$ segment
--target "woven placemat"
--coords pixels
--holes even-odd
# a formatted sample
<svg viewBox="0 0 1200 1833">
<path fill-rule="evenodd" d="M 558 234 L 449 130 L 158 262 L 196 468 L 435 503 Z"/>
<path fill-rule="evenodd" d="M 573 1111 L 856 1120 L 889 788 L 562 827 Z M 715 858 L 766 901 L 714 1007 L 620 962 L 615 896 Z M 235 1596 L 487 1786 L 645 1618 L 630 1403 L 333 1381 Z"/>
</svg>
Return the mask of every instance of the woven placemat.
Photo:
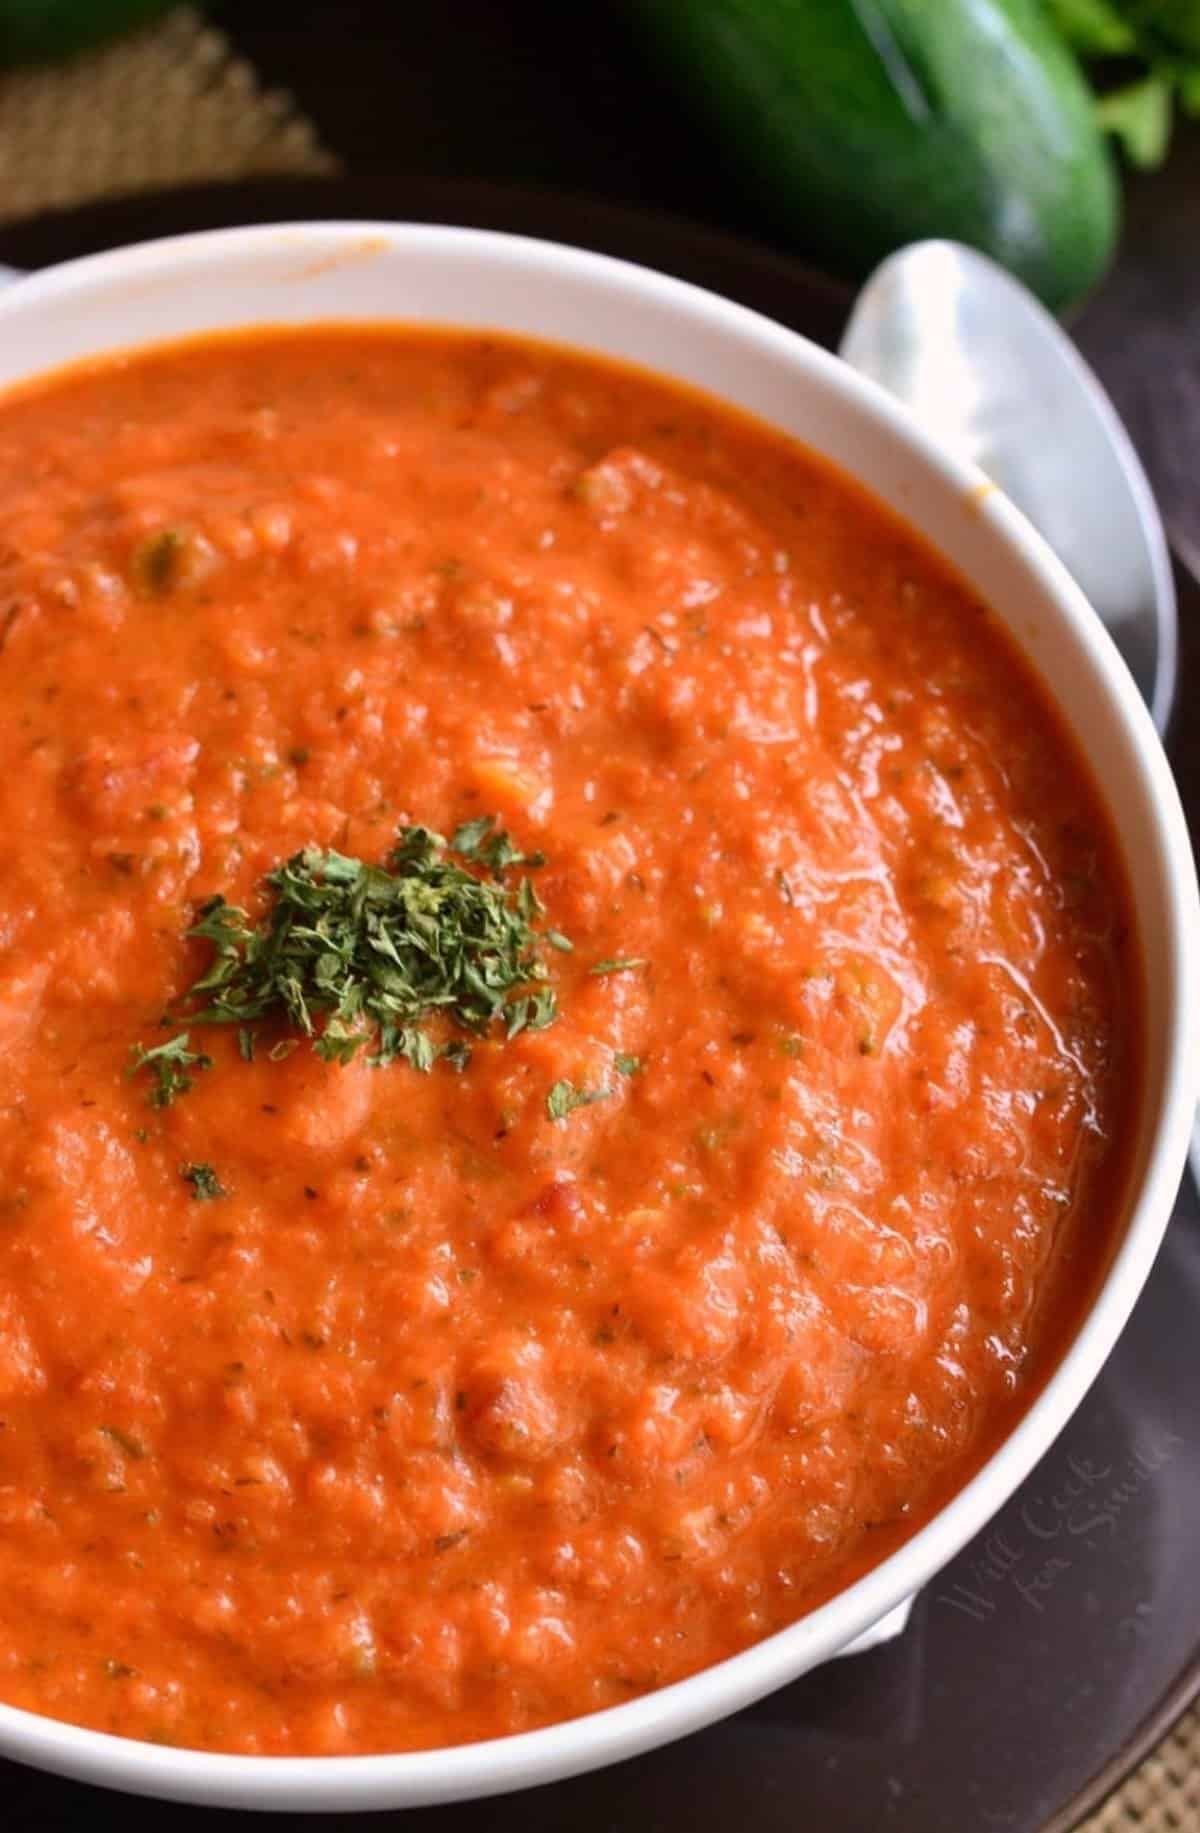
<svg viewBox="0 0 1200 1833">
<path fill-rule="evenodd" d="M 338 170 L 338 161 L 321 146 L 315 131 L 286 93 L 262 89 L 252 69 L 194 8 L 182 5 L 160 23 L 60 66 L 13 72 L 0 77 L 0 222 L 136 190 L 264 174 L 317 174 Z M 1200 1833 L 1200 1706 L 1187 1713 L 1137 1772 L 1083 1825 L 1079 1833 Z"/>
<path fill-rule="evenodd" d="M 252 69 L 194 8 L 184 6 L 170 12 L 157 24 L 60 65 L 9 72 L 0 77 L 0 222 L 103 196 L 186 183 L 267 174 L 311 174 L 337 170 L 337 161 L 320 146 L 315 131 L 286 94 L 261 88 Z"/>
<path fill-rule="evenodd" d="M 1080 1824 L 1080 1833 L 1167 1833 L 1200 1833 L 1200 1705 L 1185 1713 L 1151 1755 L 1091 1818 Z"/>
</svg>

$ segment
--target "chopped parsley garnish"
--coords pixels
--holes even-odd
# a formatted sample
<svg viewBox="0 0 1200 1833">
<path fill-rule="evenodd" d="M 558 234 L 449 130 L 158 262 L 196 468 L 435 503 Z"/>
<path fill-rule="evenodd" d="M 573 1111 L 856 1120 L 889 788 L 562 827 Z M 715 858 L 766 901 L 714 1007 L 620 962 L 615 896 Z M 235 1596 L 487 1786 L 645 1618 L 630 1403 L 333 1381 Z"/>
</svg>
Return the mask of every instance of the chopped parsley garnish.
<svg viewBox="0 0 1200 1833">
<path fill-rule="evenodd" d="M 534 870 L 545 864 L 545 857 L 539 851 L 525 856 L 514 845 L 505 831 L 496 827 L 496 816 L 486 815 L 460 825 L 451 836 L 448 849 L 465 859 L 478 862 L 491 872 L 498 873 L 510 867 L 523 866 Z M 401 849 L 409 838 L 433 840 L 439 848 L 444 848 L 446 843 L 426 829 L 415 827 L 401 830 L 399 836 Z"/>
<path fill-rule="evenodd" d="M 643 1066 L 642 1061 L 639 1057 L 618 1052 L 614 1057 L 614 1063 L 617 1070 L 622 1076 L 631 1077 L 641 1072 Z"/>
<path fill-rule="evenodd" d="M 221 1183 L 213 1167 L 205 1163 L 188 1163 L 180 1166 L 180 1176 L 191 1185 L 193 1198 L 202 1201 L 211 1201 L 227 1197 L 229 1193 Z"/>
<path fill-rule="evenodd" d="M 193 1085 L 192 1072 L 212 1068 L 212 1059 L 205 1054 L 189 1050 L 189 1033 L 184 1031 L 165 1043 L 147 1050 L 136 1044 L 131 1049 L 130 1076 L 148 1067 L 156 1079 L 149 1095 L 150 1105 L 161 1108 L 168 1106 L 180 1095 L 189 1091 Z"/>
<path fill-rule="evenodd" d="M 589 973 L 594 976 L 602 976 L 636 970 L 647 965 L 644 958 L 608 958 L 597 962 L 590 967 Z"/>
<path fill-rule="evenodd" d="M 576 1109 L 610 1098 L 611 1091 L 606 1088 L 591 1090 L 575 1085 L 567 1079 L 560 1079 L 551 1088 L 546 1098 L 546 1110 L 549 1118 L 557 1123 L 563 1121 Z"/>
<path fill-rule="evenodd" d="M 459 1071 L 469 1062 L 469 1046 L 461 1039 L 438 1044 L 426 1027 L 438 1015 L 475 1037 L 499 1026 L 508 1038 L 549 1025 L 558 1014 L 540 945 L 570 946 L 565 937 L 535 928 L 544 911 L 528 872 L 545 862 L 540 854 L 524 855 L 489 815 L 461 825 L 449 841 L 422 826 L 403 827 L 385 863 L 376 866 L 332 850 L 305 848 L 266 877 L 272 903 L 258 923 L 219 895 L 205 902 L 189 935 L 212 943 L 213 960 L 185 997 L 187 1023 L 236 1025 L 242 1057 L 252 1054 L 256 1024 L 285 1024 L 308 1037 L 321 1058 L 346 1063 L 367 1046 L 371 1065 L 384 1066 L 402 1058 L 424 1073 L 441 1057 Z M 267 1057 L 296 1046 L 293 1038 L 271 1046 Z M 515 882 L 504 877 L 520 867 L 525 873 Z"/>
</svg>

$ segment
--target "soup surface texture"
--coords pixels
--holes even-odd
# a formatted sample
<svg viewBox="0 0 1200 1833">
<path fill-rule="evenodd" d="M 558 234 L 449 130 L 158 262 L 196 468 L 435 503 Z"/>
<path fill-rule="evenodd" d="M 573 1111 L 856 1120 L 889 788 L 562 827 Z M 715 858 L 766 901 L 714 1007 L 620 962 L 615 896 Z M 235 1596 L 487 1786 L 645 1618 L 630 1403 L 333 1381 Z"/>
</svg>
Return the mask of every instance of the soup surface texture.
<svg viewBox="0 0 1200 1833">
<path fill-rule="evenodd" d="M 575 353 L 466 334 L 332 327 L 173 346 L 55 377 L 0 404 L 0 1698 L 129 1736 L 257 1754 L 392 1751 L 502 1734 L 610 1705 L 693 1672 L 788 1623 L 889 1550 L 951 1492 L 1024 1408 L 1097 1285 L 1120 1206 L 1138 1064 L 1139 972 L 1120 869 L 1088 776 L 998 625 L 938 558 L 848 480 L 778 435 L 701 396 Z M 543 1028 L 473 1039 L 467 1065 L 323 1061 L 296 1032 L 191 1026 L 191 1089 L 131 1064 L 214 954 L 186 932 L 215 893 L 262 917 L 265 875 L 307 845 L 378 864 L 408 823 L 444 833 L 489 813 L 545 865 L 521 869 L 571 948 L 542 947 L 560 1016 Z"/>
</svg>

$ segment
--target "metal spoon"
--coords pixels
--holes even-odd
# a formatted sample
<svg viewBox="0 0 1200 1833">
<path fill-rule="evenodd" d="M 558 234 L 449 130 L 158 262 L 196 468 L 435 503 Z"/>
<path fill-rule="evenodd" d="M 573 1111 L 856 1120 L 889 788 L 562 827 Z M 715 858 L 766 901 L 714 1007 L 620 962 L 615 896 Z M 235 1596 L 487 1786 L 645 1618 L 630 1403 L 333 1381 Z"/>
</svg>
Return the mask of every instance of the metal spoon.
<svg viewBox="0 0 1200 1833">
<path fill-rule="evenodd" d="M 1066 333 L 1021 282 L 981 254 L 950 241 L 927 241 L 903 248 L 879 266 L 860 292 L 839 348 L 841 357 L 906 403 L 926 426 L 985 470 L 1049 541 L 1112 633 L 1162 733 L 1169 715 L 1176 670 L 1176 602 L 1166 535 L 1145 473 L 1112 403 Z"/>
<path fill-rule="evenodd" d="M 942 441 L 970 457 L 1003 489 L 1055 549 L 1111 632 L 1162 734 L 1169 718 L 1177 668 L 1177 612 L 1173 576 L 1164 528 L 1143 468 L 1110 399 L 1065 332 L 1022 283 L 978 252 L 951 241 L 931 240 L 901 249 L 875 269 L 859 294 L 839 347 L 842 358 L 904 402 Z M 1190 1155 L 1193 1175 L 1200 1189 L 1200 1120 L 1196 1121 Z"/>
</svg>

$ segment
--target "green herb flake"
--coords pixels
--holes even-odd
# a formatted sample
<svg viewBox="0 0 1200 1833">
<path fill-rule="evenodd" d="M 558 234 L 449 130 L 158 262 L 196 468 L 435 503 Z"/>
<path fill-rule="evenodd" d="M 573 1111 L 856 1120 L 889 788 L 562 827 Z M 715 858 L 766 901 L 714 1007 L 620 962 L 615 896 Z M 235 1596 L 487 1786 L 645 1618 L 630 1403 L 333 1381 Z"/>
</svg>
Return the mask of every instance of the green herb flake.
<svg viewBox="0 0 1200 1833">
<path fill-rule="evenodd" d="M 148 1067 L 155 1079 L 148 1098 L 151 1106 L 158 1108 L 167 1107 L 180 1095 L 189 1091 L 193 1085 L 192 1073 L 212 1068 L 212 1059 L 204 1053 L 192 1052 L 189 1047 L 189 1033 L 184 1030 L 166 1043 L 147 1050 L 137 1043 L 131 1047 L 130 1076 Z"/>
<path fill-rule="evenodd" d="M 567 1079 L 561 1079 L 552 1086 L 546 1098 L 546 1109 L 548 1117 L 555 1122 L 563 1122 L 576 1109 L 610 1098 L 612 1092 L 606 1088 L 591 1090 L 576 1085 Z"/>
<path fill-rule="evenodd" d="M 215 1171 L 211 1165 L 203 1163 L 188 1163 L 180 1166 L 180 1177 L 191 1185 L 193 1198 L 199 1201 L 211 1201 L 226 1198 L 229 1193 L 219 1180 Z"/>
<path fill-rule="evenodd" d="M 544 855 L 539 852 L 525 855 L 514 845 L 505 831 L 497 826 L 497 818 L 493 815 L 485 815 L 462 824 L 456 829 L 449 842 L 449 850 L 464 859 L 481 864 L 495 873 L 519 866 L 535 869 L 545 864 Z M 401 845 L 406 834 L 426 836 L 429 830 L 414 828 L 401 831 Z M 443 850 L 446 844 L 439 836 L 431 836 Z"/>
<path fill-rule="evenodd" d="M 631 1077 L 640 1073 L 643 1067 L 642 1061 L 639 1057 L 618 1052 L 614 1057 L 614 1063 L 617 1070 L 622 1076 Z"/>
<path fill-rule="evenodd" d="M 607 958 L 593 964 L 588 970 L 591 975 L 597 977 L 637 970 L 648 965 L 644 958 Z"/>
</svg>

